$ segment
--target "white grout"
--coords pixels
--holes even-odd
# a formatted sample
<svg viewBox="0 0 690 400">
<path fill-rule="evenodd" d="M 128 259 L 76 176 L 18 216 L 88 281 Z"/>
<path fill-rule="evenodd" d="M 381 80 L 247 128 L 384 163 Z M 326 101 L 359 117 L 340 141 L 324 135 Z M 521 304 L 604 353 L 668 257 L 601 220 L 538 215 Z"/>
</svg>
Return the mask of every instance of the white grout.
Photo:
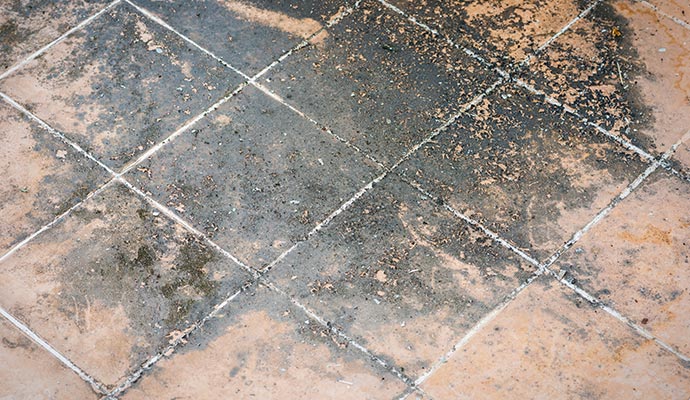
<svg viewBox="0 0 690 400">
<path fill-rule="evenodd" d="M 83 28 L 97 18 L 121 2 L 121 0 L 115 0 L 91 16 L 81 22 L 38 50 L 33 53 L 17 64 L 16 64 L 1 74 L 0 75 L 0 80 L 4 79 L 36 58 L 44 53 L 49 49 L 62 41 L 71 34 Z"/>
<path fill-rule="evenodd" d="M 92 389 L 101 394 L 106 394 L 107 392 L 104 387 L 93 378 L 59 352 L 48 343 L 30 329 L 23 323 L 7 312 L 4 308 L 0 307 L 0 315 L 6 319 L 17 328 L 25 335 L 53 356 L 68 368 L 74 372 L 85 381 L 91 385 Z"/>
</svg>

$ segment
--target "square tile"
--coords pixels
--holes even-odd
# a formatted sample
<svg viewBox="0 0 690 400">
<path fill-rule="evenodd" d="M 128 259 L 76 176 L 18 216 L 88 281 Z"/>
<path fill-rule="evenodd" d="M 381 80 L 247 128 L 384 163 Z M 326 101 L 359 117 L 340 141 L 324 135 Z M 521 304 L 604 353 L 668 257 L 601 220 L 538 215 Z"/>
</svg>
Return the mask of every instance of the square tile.
<svg viewBox="0 0 690 400">
<path fill-rule="evenodd" d="M 56 399 L 97 399 L 98 397 L 88 384 L 75 373 L 63 365 L 55 358 L 46 351 L 38 346 L 6 320 L 0 316 L 0 359 L 2 363 L 0 370 L 0 379 L 3 383 L 0 387 L 0 399 L 37 399 L 41 398 Z"/>
<path fill-rule="evenodd" d="M 107 181 L 109 174 L 100 166 L 83 156 L 4 102 L 0 103 L 0 256 L 13 246 L 82 200 L 91 192 Z"/>
<path fill-rule="evenodd" d="M 536 61 L 525 74 L 524 79 L 541 90 L 574 108 L 584 116 L 616 134 L 653 153 L 663 153 L 686 133 L 690 124 L 690 76 L 686 62 L 690 57 L 690 31 L 670 20 L 661 16 L 639 2 L 623 0 L 601 2 L 593 11 L 552 44 L 551 48 Z"/>
<path fill-rule="evenodd" d="M 0 305 L 26 324 L 77 365 L 106 385 L 111 386 L 154 354 L 166 346 L 176 330 L 182 330 L 205 316 L 215 305 L 240 288 L 250 276 L 230 261 L 161 215 L 120 184 L 114 183 L 104 191 L 90 199 L 51 229 L 41 234 L 0 265 Z"/>
<path fill-rule="evenodd" d="M 59 130 L 113 168 L 120 168 L 131 159 L 175 131 L 187 121 L 210 106 L 241 81 L 241 77 L 170 32 L 135 12 L 131 6 L 124 3 L 102 15 L 86 27 L 55 46 L 0 83 L 0 90 L 6 93 L 52 126 Z"/>
<path fill-rule="evenodd" d="M 198 123 L 195 131 L 181 136 L 130 173 L 134 183 L 174 210 L 243 261 L 256 268 L 263 267 L 305 235 L 355 193 L 379 174 L 376 165 L 260 91 L 251 86 Z"/>
<path fill-rule="evenodd" d="M 464 334 L 534 272 L 534 268 L 516 255 L 474 230 L 431 200 L 422 196 L 395 176 L 389 176 L 340 215 L 323 231 L 294 250 L 271 270 L 268 277 L 329 322 L 342 330 L 373 352 L 380 355 L 413 378 L 422 374 L 458 342 Z"/>
<path fill-rule="evenodd" d="M 375 1 L 364 1 L 359 9 L 313 41 L 312 45 L 292 54 L 287 60 L 274 68 L 262 82 L 293 105 L 388 166 L 393 164 L 463 106 L 496 81 L 499 77 L 485 69 L 461 50 L 454 49 Z"/>
<path fill-rule="evenodd" d="M 538 399 L 560 398 L 577 399 L 687 399 L 690 394 L 690 371 L 676 357 L 657 346 L 653 341 L 643 339 L 626 326 L 599 309 L 593 307 L 548 277 L 546 282 L 535 281 L 492 321 L 481 330 L 423 384 L 422 388 L 436 400 L 455 399 L 533 398 Z"/>
<path fill-rule="evenodd" d="M 638 157 L 562 110 L 513 87 L 503 87 L 490 95 L 473 111 L 478 114 L 464 116 L 432 142 L 426 145 L 409 160 L 401 165 L 399 172 L 409 180 L 433 193 L 462 213 L 480 222 L 491 230 L 543 261 L 568 240 L 614 198 L 647 167 Z"/>
<path fill-rule="evenodd" d="M 555 1 L 543 0 L 421 0 L 390 0 L 390 2 L 418 20 L 436 29 L 459 45 L 469 48 L 490 62 L 498 64 L 502 68 L 511 69 L 521 62 L 557 33 L 585 9 L 587 2 L 575 0 L 559 0 Z"/>
<path fill-rule="evenodd" d="M 110 2 L 105 0 L 85 0 L 73 1 L 60 0 L 56 1 L 25 2 L 19 1 L 3 1 L 0 5 L 0 74 L 60 36 L 73 27 L 105 7 Z"/>
<path fill-rule="evenodd" d="M 690 291 L 690 184 L 663 172 L 657 172 L 578 242 L 577 247 L 564 254 L 554 266 L 557 271 L 566 271 L 568 277 L 593 294 L 685 355 L 690 356 Z"/>
<path fill-rule="evenodd" d="M 187 398 L 204 399 L 226 398 L 289 399 L 376 399 L 393 398 L 405 389 L 405 384 L 359 351 L 350 347 L 338 337 L 334 337 L 330 331 L 309 318 L 285 298 L 260 287 L 254 291 L 244 293 L 228 305 L 225 315 L 211 320 L 204 326 L 202 331 L 190 337 L 190 342 L 168 358 L 162 360 L 139 382 L 123 396 L 122 400 Z"/>
<path fill-rule="evenodd" d="M 658 9 L 672 17 L 676 18 L 682 21 L 687 24 L 690 24 L 690 3 L 684 0 L 653 0 L 652 2 Z"/>
<path fill-rule="evenodd" d="M 302 41 L 320 30 L 352 1 L 344 0 L 308 0 L 304 1 L 286 0 L 209 0 L 175 1 L 137 0 L 137 4 L 144 7 L 158 16 L 180 32 L 227 62 L 250 76 L 257 73 Z"/>
</svg>

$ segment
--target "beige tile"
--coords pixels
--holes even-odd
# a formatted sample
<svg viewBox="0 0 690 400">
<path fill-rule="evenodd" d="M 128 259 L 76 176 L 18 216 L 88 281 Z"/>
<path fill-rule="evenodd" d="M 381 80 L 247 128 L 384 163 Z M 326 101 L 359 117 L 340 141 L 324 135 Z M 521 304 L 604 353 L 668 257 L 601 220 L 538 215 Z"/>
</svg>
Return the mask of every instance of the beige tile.
<svg viewBox="0 0 690 400">
<path fill-rule="evenodd" d="M 223 256 L 151 208 L 142 200 L 118 184 L 114 184 L 98 195 L 90 199 L 51 229 L 44 232 L 4 261 L 0 267 L 0 305 L 21 320 L 63 354 L 105 385 L 112 386 L 154 354 L 167 346 L 176 331 L 183 330 L 209 313 L 214 305 L 239 289 L 249 276 Z"/>
<path fill-rule="evenodd" d="M 108 179 L 108 175 L 100 166 L 89 160 L 36 124 L 31 122 L 20 113 L 4 102 L 0 103 L 0 255 L 80 201 L 90 192 L 94 190 Z"/>
<path fill-rule="evenodd" d="M 554 267 L 558 270 L 564 270 L 581 285 L 604 301 L 685 354 L 690 354 L 690 273 L 690 185 L 677 178 L 668 176 L 664 173 L 657 173 L 631 196 L 614 209 L 608 217 L 586 234 L 576 247 L 564 255 Z"/>
<path fill-rule="evenodd" d="M 643 339 L 617 320 L 599 309 L 592 307 L 549 277 L 535 282 L 523 292 L 509 306 L 467 343 L 445 364 L 423 384 L 422 388 L 437 400 L 452 399 L 495 399 L 500 398 L 539 399 L 687 399 L 690 394 L 690 369 L 680 363 L 679 359 L 657 346 L 654 342 Z"/>
<path fill-rule="evenodd" d="M 689 130 L 690 122 L 690 31 L 637 2 L 619 0 L 611 3 L 604 2 L 597 6 L 592 13 L 574 25 L 572 29 L 555 41 L 546 53 L 533 63 L 525 77 L 528 82 L 574 108 L 591 120 L 652 152 L 664 152 Z"/>
<path fill-rule="evenodd" d="M 690 3 L 686 0 L 649 0 L 649 2 L 655 6 L 660 10 L 665 13 L 669 15 L 679 19 L 687 24 L 690 24 Z"/>
<path fill-rule="evenodd" d="M 404 390 L 405 385 L 358 351 L 330 334 L 323 326 L 317 324 L 283 298 L 264 288 L 246 293 L 228 305 L 227 315 L 212 321 L 199 333 L 192 336 L 188 344 L 170 357 L 161 361 L 133 388 L 123 396 L 122 400 L 187 398 L 202 399 L 234 398 L 281 399 L 315 398 L 322 399 L 381 399 L 392 398 Z"/>
<path fill-rule="evenodd" d="M 46 351 L 38 346 L 2 317 L 0 317 L 0 388 L 0 399 L 7 400 L 34 399 L 96 399 L 97 395 L 91 390 L 90 386 L 75 373 L 64 366 Z"/>
</svg>

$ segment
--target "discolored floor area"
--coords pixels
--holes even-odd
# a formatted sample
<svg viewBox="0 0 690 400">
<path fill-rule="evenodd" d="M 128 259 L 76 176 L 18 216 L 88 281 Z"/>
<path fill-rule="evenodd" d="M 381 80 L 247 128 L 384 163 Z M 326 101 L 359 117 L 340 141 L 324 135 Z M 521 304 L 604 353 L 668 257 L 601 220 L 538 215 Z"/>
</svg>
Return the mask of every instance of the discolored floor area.
<svg viewBox="0 0 690 400">
<path fill-rule="evenodd" d="M 690 399 L 690 6 L 679 0 L 422 0 L 376 0 L 0 1 L 0 399 L 206 399 L 229 398 L 296 399 Z"/>
</svg>

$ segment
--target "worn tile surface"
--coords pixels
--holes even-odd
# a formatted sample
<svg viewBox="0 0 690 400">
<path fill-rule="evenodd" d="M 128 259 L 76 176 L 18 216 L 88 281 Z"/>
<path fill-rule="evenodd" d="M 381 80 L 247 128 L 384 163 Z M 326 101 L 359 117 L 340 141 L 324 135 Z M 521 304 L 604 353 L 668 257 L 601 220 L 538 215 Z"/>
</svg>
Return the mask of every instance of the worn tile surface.
<svg viewBox="0 0 690 400">
<path fill-rule="evenodd" d="M 211 307 L 239 288 L 249 276 L 234 264 L 165 218 L 121 185 L 115 184 L 88 201 L 53 229 L 48 231 L 3 262 L 0 272 L 0 305 L 19 318 L 79 366 L 106 384 L 113 384 L 168 343 L 174 330 L 182 330 L 208 313 Z"/>
<path fill-rule="evenodd" d="M 555 251 L 647 167 L 636 155 L 627 152 L 622 148 L 557 107 L 549 105 L 519 89 L 504 88 L 487 97 L 475 111 L 476 115 L 464 116 L 401 166 L 400 172 L 406 178 L 438 196 L 453 207 L 543 259 Z"/>
<path fill-rule="evenodd" d="M 557 270 L 567 271 L 569 279 L 573 279 L 602 300 L 608 303 L 663 340 L 686 354 L 690 351 L 690 294 L 690 212 L 690 185 L 664 173 L 658 173 L 627 201 L 615 209 L 600 226 L 595 227 L 579 244 L 577 248 L 568 252 L 556 265 Z"/>
<path fill-rule="evenodd" d="M 103 0 L 53 1 L 0 1 L 0 73 L 4 72 L 11 67 L 60 36 L 67 31 L 106 6 L 110 2 Z"/>
<path fill-rule="evenodd" d="M 464 348 L 422 385 L 422 389 L 438 400 L 447 399 L 541 398 L 604 399 L 622 398 L 637 399 L 661 398 L 668 399 L 686 399 L 690 394 L 690 370 L 681 364 L 677 358 L 661 349 L 652 342 L 635 335 L 630 329 L 599 309 L 594 308 L 550 279 L 547 283 L 539 282 L 528 288 L 502 313 L 474 336 Z"/>
<path fill-rule="evenodd" d="M 135 156 L 172 133 L 186 121 L 207 108 L 240 82 L 241 77 L 194 48 L 176 36 L 134 12 L 130 6 L 122 4 L 103 15 L 86 28 L 50 49 L 46 53 L 0 83 L 0 90 L 8 94 L 42 119 L 65 134 L 113 168 L 119 168 Z"/>
<path fill-rule="evenodd" d="M 503 68 L 514 68 L 562 29 L 584 9 L 585 2 L 572 0 L 559 0 L 555 1 L 541 0 L 522 1 L 518 0 L 499 1 L 493 0 L 391 0 L 392 4 L 399 7 L 409 15 L 434 28 L 457 44 L 473 51 L 487 61 L 498 65 Z"/>
<path fill-rule="evenodd" d="M 307 233 L 377 175 L 376 165 L 356 154 L 332 137 L 254 88 L 248 88 L 203 120 L 195 131 L 185 135 L 134 171 L 133 181 L 190 221 L 220 244 L 254 267 L 259 268 L 267 264 Z"/>
<path fill-rule="evenodd" d="M 462 51 L 450 47 L 374 1 L 365 1 L 358 13 L 349 16 L 317 39 L 313 45 L 294 54 L 270 73 L 262 83 L 307 114 L 388 166 L 394 164 L 412 147 L 421 141 L 478 93 L 492 84 L 498 77 L 487 71 Z"/>
<path fill-rule="evenodd" d="M 282 0 L 278 1 L 252 0 L 169 1 L 139 0 L 137 4 L 154 13 L 183 34 L 210 50 L 227 62 L 250 76 L 255 74 L 295 46 L 326 26 L 329 21 L 353 2 L 345 0 L 307 1 Z"/>
<path fill-rule="evenodd" d="M 539 58 L 525 74 L 525 80 L 559 100 L 577 109 L 582 115 L 651 152 L 664 152 L 687 132 L 690 125 L 690 39 L 690 31 L 667 18 L 661 17 L 648 7 L 636 2 L 620 0 L 600 3 L 589 16 L 581 20 L 552 44 L 552 49 Z"/>
<path fill-rule="evenodd" d="M 533 267 L 453 217 L 450 213 L 393 177 L 380 184 L 336 220 L 317 238 L 298 248 L 272 270 L 269 276 L 329 321 L 362 341 L 365 346 L 386 357 L 412 376 L 420 375 L 448 349 L 454 345 L 466 331 L 532 273 Z"/>
<path fill-rule="evenodd" d="M 337 337 L 283 298 L 261 287 L 244 294 L 231 304 L 226 315 L 213 320 L 191 338 L 190 343 L 182 350 L 158 364 L 152 372 L 152 377 L 133 388 L 123 399 L 163 399 L 180 398 L 213 399 L 220 397 L 257 398 L 381 399 L 392 398 L 404 389 L 404 384 L 371 361 L 360 357 Z"/>
<path fill-rule="evenodd" d="M 61 364 L 43 349 L 39 347 L 30 339 L 4 319 L 0 319 L 0 358 L 4 367 L 0 367 L 0 379 L 3 383 L 0 387 L 0 399 L 36 399 L 40 398 L 60 400 L 75 399 L 97 399 L 98 397 L 85 382 L 70 370 Z"/>
<path fill-rule="evenodd" d="M 53 135 L 12 108 L 3 101 L 0 106 L 0 254 L 3 254 L 13 246 L 85 198 L 88 194 L 106 181 L 108 176 L 104 170 L 69 146 L 56 139 Z"/>
<path fill-rule="evenodd" d="M 686 24 L 690 24 L 690 4 L 683 0 L 655 0 L 651 3 L 660 10 L 665 13 L 686 23 Z"/>
</svg>

